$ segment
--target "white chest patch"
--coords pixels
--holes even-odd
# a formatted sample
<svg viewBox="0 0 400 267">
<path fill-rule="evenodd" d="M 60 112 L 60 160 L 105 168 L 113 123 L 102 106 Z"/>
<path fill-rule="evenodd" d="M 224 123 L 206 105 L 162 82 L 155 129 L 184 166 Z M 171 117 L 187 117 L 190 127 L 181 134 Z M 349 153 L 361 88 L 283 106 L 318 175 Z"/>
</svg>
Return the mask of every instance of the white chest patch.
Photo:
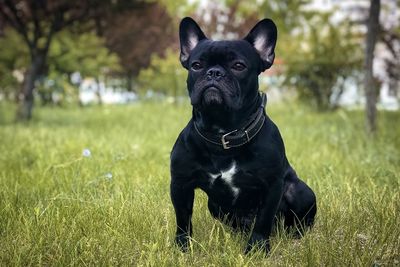
<svg viewBox="0 0 400 267">
<path fill-rule="evenodd" d="M 216 178 L 217 179 L 219 177 L 229 186 L 233 194 L 234 198 L 233 202 L 235 202 L 239 194 L 240 189 L 233 184 L 233 178 L 236 173 L 237 173 L 237 168 L 236 163 L 234 160 L 232 164 L 228 169 L 220 171 L 220 173 L 215 174 L 209 173 L 210 177 L 212 178 L 211 180 L 211 184 L 213 184 Z"/>
</svg>

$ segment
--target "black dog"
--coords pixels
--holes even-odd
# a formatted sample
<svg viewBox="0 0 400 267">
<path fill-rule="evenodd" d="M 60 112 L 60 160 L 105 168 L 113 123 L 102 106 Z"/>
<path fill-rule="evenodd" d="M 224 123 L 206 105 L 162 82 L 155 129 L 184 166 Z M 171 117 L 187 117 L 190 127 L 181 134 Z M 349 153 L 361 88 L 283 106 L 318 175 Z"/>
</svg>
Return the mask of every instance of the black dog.
<svg viewBox="0 0 400 267">
<path fill-rule="evenodd" d="M 277 127 L 265 113 L 266 95 L 258 91 L 258 75 L 272 65 L 275 57 L 274 50 L 277 37 L 277 29 L 272 20 L 266 19 L 259 22 L 244 39 L 232 41 L 214 41 L 207 39 L 195 21 L 190 18 L 184 18 L 180 23 L 181 63 L 189 71 L 187 84 L 193 110 L 192 118 L 180 134 L 171 152 L 171 196 L 175 211 L 177 224 L 176 242 L 185 251 L 188 246 L 189 238 L 192 234 L 192 225 L 191 220 L 195 188 L 200 188 L 208 194 L 208 208 L 213 216 L 226 222 L 236 229 L 253 229 L 245 252 L 249 251 L 256 245 L 263 246 L 268 253 L 270 248 L 269 238 L 276 217 L 282 216 L 286 227 L 295 227 L 300 231 L 312 225 L 316 211 L 316 199 L 312 190 L 300 180 L 286 158 L 284 145 Z"/>
</svg>

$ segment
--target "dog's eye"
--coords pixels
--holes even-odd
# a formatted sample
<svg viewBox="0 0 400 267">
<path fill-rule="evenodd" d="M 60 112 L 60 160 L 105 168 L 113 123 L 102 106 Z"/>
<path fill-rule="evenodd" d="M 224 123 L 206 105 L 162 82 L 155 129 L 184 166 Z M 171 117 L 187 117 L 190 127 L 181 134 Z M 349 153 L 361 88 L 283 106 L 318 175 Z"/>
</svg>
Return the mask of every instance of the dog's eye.
<svg viewBox="0 0 400 267">
<path fill-rule="evenodd" d="M 232 70 L 233 69 L 237 71 L 242 71 L 247 67 L 242 63 L 238 62 L 236 63 L 232 66 Z"/>
<path fill-rule="evenodd" d="M 192 63 L 191 68 L 194 70 L 198 70 L 202 69 L 202 67 L 201 63 L 197 62 L 193 62 L 195 63 Z"/>
</svg>

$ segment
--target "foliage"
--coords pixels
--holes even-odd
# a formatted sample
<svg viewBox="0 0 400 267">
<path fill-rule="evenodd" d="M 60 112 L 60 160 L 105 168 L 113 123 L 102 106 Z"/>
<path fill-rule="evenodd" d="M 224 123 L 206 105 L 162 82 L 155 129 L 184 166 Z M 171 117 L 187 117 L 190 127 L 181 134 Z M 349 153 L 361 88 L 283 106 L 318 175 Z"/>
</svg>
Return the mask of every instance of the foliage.
<svg viewBox="0 0 400 267">
<path fill-rule="evenodd" d="M 283 58 L 286 68 L 285 74 L 286 78 L 286 84 L 297 89 L 301 99 L 316 106 L 320 110 L 325 110 L 336 107 L 339 97 L 343 91 L 343 86 L 349 77 L 356 77 L 361 69 L 363 56 L 359 41 L 352 32 L 349 23 L 345 22 L 337 25 L 330 22 L 329 14 L 325 15 L 314 16 L 303 30 L 296 35 L 292 37 L 290 42 L 280 43 L 281 47 L 286 50 Z"/>
<path fill-rule="evenodd" d="M 42 105 L 55 104 L 60 106 L 67 103 L 79 103 L 79 90 L 76 84 L 72 84 L 69 76 L 64 74 L 57 73 L 53 73 L 43 79 L 40 79 L 36 87 L 37 92 L 40 97 L 41 103 Z"/>
<path fill-rule="evenodd" d="M 378 36 L 378 42 L 382 42 L 386 49 L 386 51 L 389 55 L 384 58 L 386 75 L 389 80 L 389 90 L 396 96 L 400 97 L 400 23 L 392 23 L 396 21 L 400 21 L 400 2 L 397 0 L 397 4 L 394 2 L 384 1 L 380 4 L 382 5 L 381 10 L 382 14 L 380 16 L 380 33 Z M 393 11 L 397 8 L 397 12 Z"/>
<path fill-rule="evenodd" d="M 0 79 L 0 94 L 4 94 L 6 97 L 15 94 L 15 89 L 20 87 L 15 71 L 20 71 L 19 75 L 23 75 L 28 59 L 28 52 L 26 47 L 20 45 L 21 39 L 19 35 L 14 31 L 10 29 L 6 29 L 4 33 L 3 37 L 0 37 Z"/>
<path fill-rule="evenodd" d="M 158 2 L 166 8 L 172 19 L 173 18 L 182 18 L 191 14 L 198 8 L 199 1 L 176 0 L 175 0 L 160 0 L 156 1 Z"/>
<path fill-rule="evenodd" d="M 20 0 L 11 0 L 7 1 L 0 1 L 0 31 L 4 26 L 11 27 L 21 36 L 24 45 L 28 48 L 30 57 L 30 63 L 24 76 L 23 86 L 19 93 L 20 105 L 16 115 L 16 120 L 30 120 L 32 117 L 32 111 L 34 104 L 34 93 L 35 83 L 41 76 L 45 74 L 45 68 L 49 50 L 55 34 L 65 29 L 68 29 L 77 24 L 86 26 L 88 22 L 94 21 L 100 23 L 102 19 L 110 14 L 132 9 L 136 9 L 148 4 L 147 2 L 143 1 L 122 0 L 118 1 L 108 0 L 85 0 L 79 1 L 55 0 L 51 1 L 45 0 L 38 1 Z"/>
<path fill-rule="evenodd" d="M 54 39 L 50 47 L 48 59 L 46 65 L 46 74 L 41 76 L 37 84 L 38 91 L 43 101 L 50 101 L 52 93 L 56 93 L 62 98 L 70 96 L 76 98 L 77 94 L 77 89 L 72 87 L 70 75 L 75 72 L 79 72 L 82 77 L 93 77 L 98 78 L 121 70 L 118 56 L 110 51 L 106 48 L 104 39 L 91 32 L 76 34 L 68 30 L 63 30 L 54 36 Z M 2 78 L 0 81 L 0 91 L 4 94 L 15 93 L 15 89 L 21 87 L 15 76 L 15 72 L 22 76 L 26 68 L 29 57 L 26 47 L 20 45 L 22 39 L 13 29 L 7 29 L 4 37 L 0 39 L 0 45 L 5 48 L 0 51 L 0 74 Z"/>
<path fill-rule="evenodd" d="M 116 54 L 111 52 L 106 48 L 104 39 L 99 37 L 93 32 L 82 33 L 78 35 L 66 30 L 61 32 L 55 37 L 49 52 L 49 68 L 46 79 L 42 82 L 38 90 L 44 103 L 54 92 L 58 97 L 57 102 L 60 103 L 64 100 L 70 98 L 73 102 L 78 103 L 78 84 L 72 84 L 71 79 L 71 74 L 78 72 L 82 79 L 92 77 L 98 80 L 101 78 L 121 70 L 121 66 L 119 62 L 119 58 Z"/>
<path fill-rule="evenodd" d="M 308 0 L 304 1 L 292 0 L 282 1 L 254 0 L 250 1 L 238 0 L 225 0 L 213 3 L 207 11 L 207 16 L 204 16 L 204 12 L 198 12 L 197 17 L 200 22 L 204 22 L 206 31 L 211 33 L 210 36 L 213 36 L 215 32 L 219 33 L 223 38 L 230 37 L 239 38 L 244 37 L 255 24 L 261 19 L 266 18 L 270 18 L 276 23 L 279 30 L 279 37 L 290 34 L 293 29 L 298 26 L 303 19 L 309 12 L 306 12 L 301 8 L 311 1 Z"/>
<path fill-rule="evenodd" d="M 101 35 L 105 37 L 106 46 L 120 57 L 121 63 L 125 71 L 132 76 L 137 76 L 141 68 L 149 66 L 151 54 L 156 53 L 162 55 L 165 49 L 173 44 L 176 35 L 174 26 L 172 23 L 172 19 L 164 7 L 156 3 L 150 3 L 140 8 L 128 10 L 110 15 L 104 19 L 104 25 L 101 29 Z"/>
<path fill-rule="evenodd" d="M 143 69 L 140 73 L 138 77 L 138 81 L 143 89 L 150 90 L 168 95 L 171 95 L 175 97 L 179 96 L 186 95 L 186 82 L 187 72 L 181 65 L 179 58 L 179 54 L 172 49 L 168 49 L 165 54 L 164 58 L 157 55 L 153 55 L 151 61 L 150 65 L 147 69 Z"/>
<path fill-rule="evenodd" d="M 8 153 L 0 153 L 0 266 L 25 266 L 29 265 L 60 266 L 74 265 L 145 266 L 392 266 L 399 265 L 400 249 L 400 194 L 399 190 L 400 172 L 400 113 L 380 113 L 381 134 L 374 139 L 369 139 L 363 131 L 364 119 L 361 111 L 346 111 L 318 114 L 294 103 L 278 106 L 267 106 L 268 115 L 279 125 L 287 150 L 287 156 L 299 175 L 315 190 L 318 200 L 318 212 L 315 227 L 301 239 L 294 239 L 279 230 L 273 235 L 272 250 L 268 258 L 259 252 L 246 256 L 242 254 L 248 236 L 234 232 L 212 218 L 207 209 L 207 197 L 202 191 L 196 191 L 193 219 L 194 237 L 192 250 L 183 255 L 174 245 L 175 217 L 169 194 L 169 153 L 177 135 L 186 124 L 191 114 L 190 106 L 148 103 L 126 106 L 92 107 L 85 109 L 67 109 L 39 108 L 33 121 L 24 125 L 11 123 L 13 106 L 0 104 L 0 114 L 5 114 L 0 121 L 0 150 Z M 92 152 L 89 158 L 82 155 L 84 148 Z"/>
<path fill-rule="evenodd" d="M 97 35 L 103 36 L 105 41 L 101 41 L 101 45 L 105 44 L 110 50 L 118 55 L 120 63 L 129 76 L 137 75 L 140 68 L 146 67 L 149 63 L 151 54 L 155 52 L 162 54 L 166 47 L 171 45 L 175 32 L 172 26 L 170 17 L 162 6 L 153 1 L 108 1 L 84 0 L 75 6 L 64 0 L 44 1 L 37 3 L 26 1 L 12 1 L 0 4 L 0 18 L 7 22 L 6 26 L 14 26 L 21 37 L 20 43 L 28 42 L 28 46 L 33 54 L 37 51 L 47 51 L 47 45 L 53 53 L 52 61 L 56 63 L 57 71 L 67 75 L 72 71 L 83 68 L 81 60 L 74 61 L 70 60 L 85 57 L 84 65 L 90 69 L 81 70 L 84 75 L 97 76 L 99 68 L 107 68 L 108 61 L 101 62 L 106 54 L 98 49 L 100 44 L 96 39 L 91 29 L 96 29 Z M 53 39 L 54 33 L 59 32 L 58 43 L 54 49 L 49 46 Z M 111 71 L 121 73 L 123 68 L 115 69 L 113 61 L 110 67 Z M 12 6 L 16 6 L 17 13 L 13 15 Z M 74 51 L 66 51 L 74 46 Z M 85 53 L 92 56 L 86 58 Z M 56 56 L 63 57 L 58 60 Z M 62 29 L 68 27 L 68 31 Z M 22 24 L 17 23 L 19 19 Z"/>
<path fill-rule="evenodd" d="M 83 33 L 78 35 L 70 32 L 71 31 L 62 31 L 57 37 L 51 47 L 49 54 L 49 63 L 50 75 L 57 73 L 58 75 L 65 74 L 70 74 L 74 72 L 79 72 L 84 77 L 97 77 L 119 71 L 121 68 L 118 56 L 114 53 L 110 52 L 105 46 L 105 42 L 103 38 L 98 37 L 95 33 L 91 32 Z"/>
</svg>

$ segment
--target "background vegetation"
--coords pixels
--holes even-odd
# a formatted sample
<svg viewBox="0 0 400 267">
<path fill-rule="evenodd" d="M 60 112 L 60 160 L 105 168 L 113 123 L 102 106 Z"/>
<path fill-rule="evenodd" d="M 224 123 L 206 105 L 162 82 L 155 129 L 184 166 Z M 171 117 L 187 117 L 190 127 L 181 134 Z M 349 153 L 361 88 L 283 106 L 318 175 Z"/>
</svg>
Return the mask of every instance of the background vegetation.
<svg viewBox="0 0 400 267">
<path fill-rule="evenodd" d="M 379 21 L 379 12 L 372 13 L 368 10 L 369 0 L 361 1 L 342 13 L 342 18 L 338 19 L 339 10 L 309 8 L 318 0 L 296 1 L 207 1 L 171 1 L 167 0 L 153 1 L 134 0 L 104 1 L 93 0 L 75 1 L 58 0 L 54 1 L 2 0 L 0 4 L 0 44 L 7 49 L 0 50 L 0 95 L 4 98 L 17 100 L 19 107 L 16 118 L 20 120 L 31 119 L 35 98 L 41 97 L 42 103 L 50 103 L 52 93 L 63 94 L 61 99 L 79 103 L 77 96 L 80 84 L 73 81 L 72 75 L 78 72 L 82 80 L 91 77 L 98 83 L 118 80 L 124 90 L 144 93 L 148 90 L 175 97 L 186 95 L 185 86 L 180 82 L 184 75 L 177 59 L 178 49 L 177 26 L 182 16 L 194 16 L 209 37 L 217 39 L 242 38 L 258 20 L 265 17 L 272 18 L 278 26 L 279 32 L 276 66 L 265 75 L 283 77 L 284 82 L 278 88 L 292 90 L 301 100 L 322 111 L 335 109 L 347 83 L 350 79 L 363 90 L 362 82 L 366 80 L 368 111 L 374 112 L 381 82 L 375 74 L 364 76 L 363 63 L 372 57 L 375 43 L 385 47 L 384 66 L 392 94 L 399 95 L 400 51 L 400 27 L 395 14 L 400 7 L 396 1 L 384 1 L 381 9 L 379 4 L 372 5 L 376 11 L 382 9 L 383 14 Z M 369 50 L 365 49 L 367 25 L 377 25 L 368 40 Z M 374 18 L 369 21 L 369 13 L 374 14 Z M 50 81 L 54 86 L 42 86 Z M 380 0 L 370 0 L 375 4 Z"/>
</svg>

